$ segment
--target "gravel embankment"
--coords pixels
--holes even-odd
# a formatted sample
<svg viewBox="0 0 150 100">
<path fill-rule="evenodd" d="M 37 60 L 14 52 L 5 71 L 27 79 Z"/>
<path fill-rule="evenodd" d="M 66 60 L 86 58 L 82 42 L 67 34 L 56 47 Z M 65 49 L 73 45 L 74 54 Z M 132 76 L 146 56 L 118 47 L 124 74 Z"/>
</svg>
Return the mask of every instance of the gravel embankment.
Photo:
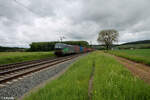
<svg viewBox="0 0 150 100">
<path fill-rule="evenodd" d="M 59 64 L 47 69 L 48 70 L 44 70 L 37 72 L 39 73 L 35 73 L 29 76 L 25 77 L 22 79 L 12 83 L 13 84 L 10 84 L 4 87 L 0 87 L 0 100 L 13 100 L 13 98 L 19 98 L 24 95 L 24 94 L 28 92 L 33 88 L 37 86 L 47 80 L 53 77 L 63 70 L 64 69 L 66 68 L 75 61 L 80 57 L 73 59 L 69 61 Z"/>
</svg>

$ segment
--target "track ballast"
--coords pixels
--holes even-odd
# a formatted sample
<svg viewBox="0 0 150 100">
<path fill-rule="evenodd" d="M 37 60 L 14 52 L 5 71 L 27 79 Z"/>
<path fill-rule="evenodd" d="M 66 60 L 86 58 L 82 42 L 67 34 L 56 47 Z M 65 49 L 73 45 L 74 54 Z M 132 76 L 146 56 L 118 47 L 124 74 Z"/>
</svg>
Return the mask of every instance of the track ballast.
<svg viewBox="0 0 150 100">
<path fill-rule="evenodd" d="M 50 58 L 48 59 L 44 59 L 31 61 L 19 63 L 9 64 L 0 66 L 0 84 L 2 84 L 18 78 L 24 76 L 26 76 L 27 75 L 41 70 L 52 66 L 58 64 L 72 59 L 79 56 L 79 54 L 77 55 L 73 55 L 64 57 L 60 57 L 51 59 Z"/>
</svg>

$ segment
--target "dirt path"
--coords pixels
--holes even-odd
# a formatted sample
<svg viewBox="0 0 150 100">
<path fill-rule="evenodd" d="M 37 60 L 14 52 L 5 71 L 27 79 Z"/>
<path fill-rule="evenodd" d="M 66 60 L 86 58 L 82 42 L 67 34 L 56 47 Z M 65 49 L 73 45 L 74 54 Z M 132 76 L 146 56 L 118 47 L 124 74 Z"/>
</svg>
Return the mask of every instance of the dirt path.
<svg viewBox="0 0 150 100">
<path fill-rule="evenodd" d="M 150 84 L 150 66 L 149 66 L 139 63 L 133 62 L 135 61 L 128 60 L 124 58 L 115 56 L 116 59 L 122 64 L 126 67 L 131 71 L 132 74 L 133 72 L 133 76 L 134 75 L 145 81 L 145 82 Z"/>
<path fill-rule="evenodd" d="M 92 70 L 89 82 L 88 93 L 89 100 L 92 100 L 92 96 L 93 84 L 94 75 L 95 69 L 95 61 L 93 61 Z"/>
</svg>

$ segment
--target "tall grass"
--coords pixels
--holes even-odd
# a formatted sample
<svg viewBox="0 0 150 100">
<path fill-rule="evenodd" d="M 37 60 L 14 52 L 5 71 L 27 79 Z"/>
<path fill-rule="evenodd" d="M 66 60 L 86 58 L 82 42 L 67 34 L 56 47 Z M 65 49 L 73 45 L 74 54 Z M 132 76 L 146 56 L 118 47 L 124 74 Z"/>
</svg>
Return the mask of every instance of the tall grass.
<svg viewBox="0 0 150 100">
<path fill-rule="evenodd" d="M 87 100 L 88 98 L 88 83 L 90 76 L 92 67 L 92 63 L 90 59 L 91 59 L 92 55 L 88 55 L 87 57 L 83 58 L 72 65 L 67 72 L 57 79 L 48 84 L 43 88 L 39 89 L 36 93 L 31 93 L 30 96 L 25 98 L 25 100 Z"/>
<path fill-rule="evenodd" d="M 13 63 L 25 61 L 33 60 L 40 59 L 44 58 L 51 57 L 55 56 L 53 52 L 0 52 L 0 65 L 5 64 Z"/>
<path fill-rule="evenodd" d="M 150 100 L 150 85 L 147 84 L 143 81 L 135 77 L 122 65 L 113 58 L 113 57 L 101 52 L 94 52 L 83 58 L 74 63 L 68 70 L 66 73 L 65 73 L 60 77 L 47 84 L 44 88 L 42 88 L 35 92 L 33 92 L 28 96 L 24 99 L 27 100 L 88 100 L 88 88 L 90 77 L 92 70 L 92 63 L 94 59 L 95 61 L 95 68 L 93 84 L 92 97 L 93 100 Z"/>
<path fill-rule="evenodd" d="M 149 65 L 150 65 L 150 49 L 137 49 L 135 50 L 117 50 L 109 51 L 109 53 L 114 55 L 126 58 L 130 60 L 137 61 L 135 62 L 143 63 Z"/>
<path fill-rule="evenodd" d="M 95 71 L 94 82 L 93 96 L 93 100 L 150 100 L 150 85 L 149 85 L 145 83 L 141 80 L 133 76 L 132 75 L 125 67 L 116 61 L 113 57 L 105 55 L 105 54 L 102 53 L 97 56 Z"/>
</svg>

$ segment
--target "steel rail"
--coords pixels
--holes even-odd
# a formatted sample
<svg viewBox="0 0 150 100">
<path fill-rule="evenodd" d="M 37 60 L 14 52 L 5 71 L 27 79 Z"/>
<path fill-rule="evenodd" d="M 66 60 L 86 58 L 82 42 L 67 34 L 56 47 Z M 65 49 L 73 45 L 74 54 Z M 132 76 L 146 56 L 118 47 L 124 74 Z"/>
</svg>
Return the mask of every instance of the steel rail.
<svg viewBox="0 0 150 100">
<path fill-rule="evenodd" d="M 61 58 L 57 58 L 49 60 L 44 61 L 37 63 L 33 64 L 35 63 L 33 63 L 29 65 L 19 66 L 21 67 L 17 66 L 19 67 L 14 67 L 11 69 L 6 70 L 2 70 L 0 71 L 0 75 L 3 75 L 15 72 L 21 70 L 27 69 L 30 68 L 41 65 L 48 63 L 50 63 L 58 60 L 61 59 L 67 58 L 68 57 L 63 57 Z"/>
<path fill-rule="evenodd" d="M 39 62 L 48 60 L 56 58 L 57 57 L 52 57 L 54 58 L 48 58 L 36 60 L 28 61 L 21 62 L 9 64 L 0 65 L 0 70 L 4 70 L 7 69 L 18 66 L 22 66 L 30 64 Z"/>
<path fill-rule="evenodd" d="M 38 67 L 34 67 L 30 68 L 29 67 L 24 70 L 22 68 L 22 72 L 20 69 L 21 72 L 15 73 L 13 75 L 13 73 L 10 75 L 0 79 L 0 84 L 1 84 L 6 82 L 17 78 L 31 73 L 36 72 L 43 69 L 47 68 L 60 63 L 67 61 L 79 56 L 80 55 L 73 55 L 75 56 L 64 57 L 64 58 L 49 62 L 50 63 L 44 63 L 47 65 L 40 66 L 43 64 L 38 65 Z M 15 70 L 14 72 L 16 72 Z"/>
</svg>

